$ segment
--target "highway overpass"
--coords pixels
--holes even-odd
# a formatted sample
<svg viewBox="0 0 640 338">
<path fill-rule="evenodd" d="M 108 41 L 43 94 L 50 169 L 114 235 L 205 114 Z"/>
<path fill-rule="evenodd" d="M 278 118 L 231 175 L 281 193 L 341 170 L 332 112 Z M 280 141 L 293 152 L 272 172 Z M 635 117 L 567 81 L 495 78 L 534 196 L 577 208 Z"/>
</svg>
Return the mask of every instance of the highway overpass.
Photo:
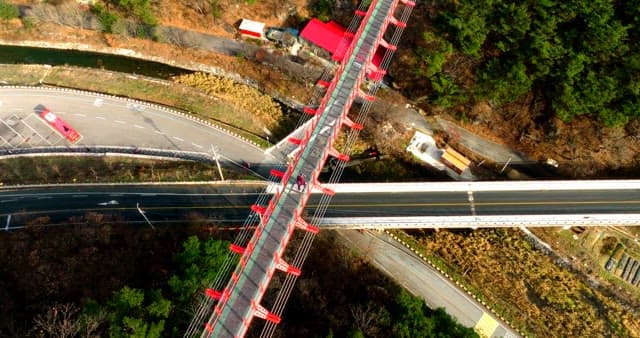
<svg viewBox="0 0 640 338">
<path fill-rule="evenodd" d="M 337 192 L 323 222 L 323 228 L 409 228 L 482 227 L 595 225 L 640 225 L 640 180 L 601 180 L 597 181 L 534 181 L 347 184 L 329 185 Z M 66 223 L 71 216 L 82 216 L 90 212 L 122 215 L 128 221 L 144 221 L 137 208 L 138 204 L 151 220 L 159 223 L 183 221 L 187 215 L 195 215 L 216 224 L 242 224 L 249 212 L 249 207 L 266 188 L 263 182 L 219 183 L 212 184 L 127 184 L 38 186 L 0 189 L 0 229 L 15 229 L 25 220 L 47 215 L 52 223 Z M 319 193 L 313 193 L 306 211 L 312 214 L 321 197 Z"/>
</svg>

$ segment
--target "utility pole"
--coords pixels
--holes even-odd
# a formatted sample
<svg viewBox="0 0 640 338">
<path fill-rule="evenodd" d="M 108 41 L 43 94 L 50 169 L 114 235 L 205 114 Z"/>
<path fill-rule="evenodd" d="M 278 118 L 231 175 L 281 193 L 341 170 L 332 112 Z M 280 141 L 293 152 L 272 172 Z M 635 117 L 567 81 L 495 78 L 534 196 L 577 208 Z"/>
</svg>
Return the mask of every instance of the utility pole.
<svg viewBox="0 0 640 338">
<path fill-rule="evenodd" d="M 500 171 L 499 174 L 503 174 L 502 173 L 506 168 L 508 166 L 512 159 L 510 156 L 508 160 L 504 165 L 503 167 Z"/>
<path fill-rule="evenodd" d="M 136 207 L 139 212 L 150 226 L 151 228 L 155 230 L 155 228 L 145 214 L 145 213 L 139 206 L 139 202 L 138 204 L 137 202 Z"/>
<path fill-rule="evenodd" d="M 218 155 L 216 147 L 215 148 L 212 144 L 211 146 L 211 151 L 213 155 L 213 159 L 215 160 L 218 170 L 221 180 L 224 181 L 224 179 L 223 175 L 219 161 L 219 155 Z"/>
</svg>

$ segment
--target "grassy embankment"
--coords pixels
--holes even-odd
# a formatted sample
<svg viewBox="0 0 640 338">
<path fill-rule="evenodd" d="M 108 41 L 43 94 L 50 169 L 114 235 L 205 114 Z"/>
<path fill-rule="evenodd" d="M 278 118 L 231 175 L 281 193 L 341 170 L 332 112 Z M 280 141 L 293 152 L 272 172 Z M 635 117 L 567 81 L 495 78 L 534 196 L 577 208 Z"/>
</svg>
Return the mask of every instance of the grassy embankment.
<svg viewBox="0 0 640 338">
<path fill-rule="evenodd" d="M 155 160 L 120 157 L 52 156 L 52 157 L 24 157 L 8 159 L 0 161 L 0 181 L 5 185 L 35 184 L 94 183 L 110 183 L 157 182 L 201 181 L 211 181 L 220 180 L 216 165 L 186 161 Z M 237 170 L 222 170 L 226 179 L 253 179 L 252 177 Z"/>
<path fill-rule="evenodd" d="M 421 252 L 455 280 L 459 282 L 503 316 L 513 325 L 529 336 L 621 336 L 632 337 L 640 334 L 640 319 L 622 306 L 599 291 L 588 286 L 580 277 L 564 268 L 560 267 L 546 254 L 533 248 L 516 230 L 500 229 L 496 230 L 461 231 L 457 232 L 442 231 L 433 233 L 417 231 L 409 235 L 401 231 L 393 232 Z"/>
</svg>

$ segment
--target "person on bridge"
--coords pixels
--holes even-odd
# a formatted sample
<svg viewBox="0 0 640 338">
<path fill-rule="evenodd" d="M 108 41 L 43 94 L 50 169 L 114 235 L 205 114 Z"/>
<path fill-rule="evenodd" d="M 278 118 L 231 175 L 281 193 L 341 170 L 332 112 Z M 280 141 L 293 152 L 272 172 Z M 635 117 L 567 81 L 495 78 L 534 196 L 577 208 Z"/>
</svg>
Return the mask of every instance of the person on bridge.
<svg viewBox="0 0 640 338">
<path fill-rule="evenodd" d="M 296 177 L 296 184 L 299 191 L 303 191 L 303 190 L 306 186 L 306 182 L 304 176 L 301 174 Z"/>
</svg>

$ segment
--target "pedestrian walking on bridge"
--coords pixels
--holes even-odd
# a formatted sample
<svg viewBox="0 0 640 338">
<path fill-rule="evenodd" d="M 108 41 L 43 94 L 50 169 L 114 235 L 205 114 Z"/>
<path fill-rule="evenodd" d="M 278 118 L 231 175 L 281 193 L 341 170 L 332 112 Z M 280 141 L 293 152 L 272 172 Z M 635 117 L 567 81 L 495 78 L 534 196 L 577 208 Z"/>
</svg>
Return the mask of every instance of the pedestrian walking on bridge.
<svg viewBox="0 0 640 338">
<path fill-rule="evenodd" d="M 306 186 L 306 181 L 303 175 L 301 174 L 296 177 L 296 184 L 299 191 L 303 191 L 303 190 Z"/>
</svg>

